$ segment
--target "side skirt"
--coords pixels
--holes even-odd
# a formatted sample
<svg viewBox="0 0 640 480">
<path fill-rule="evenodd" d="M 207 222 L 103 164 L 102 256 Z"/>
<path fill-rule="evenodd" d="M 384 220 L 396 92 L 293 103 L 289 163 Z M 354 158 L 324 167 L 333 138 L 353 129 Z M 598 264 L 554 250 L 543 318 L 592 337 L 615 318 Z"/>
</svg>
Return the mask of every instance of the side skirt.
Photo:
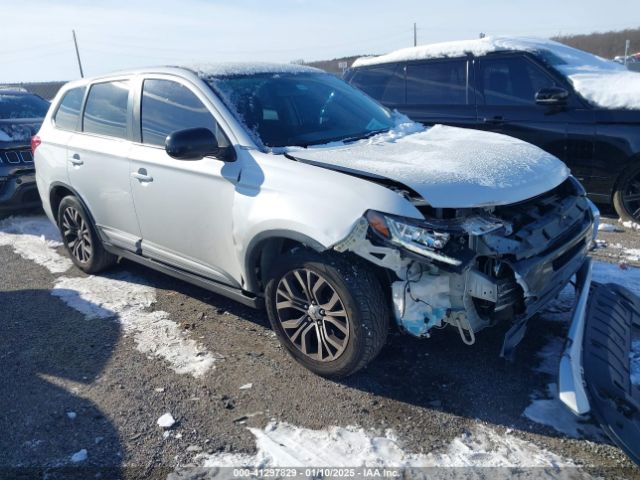
<svg viewBox="0 0 640 480">
<path fill-rule="evenodd" d="M 150 268 L 173 277 L 195 285 L 207 290 L 224 296 L 250 307 L 258 309 L 264 308 L 264 299 L 244 291 L 212 280 L 178 268 L 157 261 L 129 251 L 104 243 L 104 248 L 110 253 Z"/>
</svg>

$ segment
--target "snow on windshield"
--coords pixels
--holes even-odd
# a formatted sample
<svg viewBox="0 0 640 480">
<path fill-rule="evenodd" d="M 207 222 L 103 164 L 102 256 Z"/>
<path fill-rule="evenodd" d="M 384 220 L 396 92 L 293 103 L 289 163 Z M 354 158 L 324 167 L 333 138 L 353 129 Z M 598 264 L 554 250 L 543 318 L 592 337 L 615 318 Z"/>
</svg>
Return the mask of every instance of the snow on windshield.
<svg viewBox="0 0 640 480">
<path fill-rule="evenodd" d="M 352 66 L 359 67 L 394 62 L 447 57 L 457 57 L 471 54 L 479 56 L 492 52 L 513 50 L 526 51 L 538 54 L 548 63 L 569 79 L 576 90 L 589 102 L 604 108 L 640 109 L 640 74 L 628 70 L 620 64 L 550 40 L 524 37 L 486 37 L 481 39 L 441 43 L 401 49 L 388 54 L 375 57 L 364 57 L 356 60 Z"/>
</svg>

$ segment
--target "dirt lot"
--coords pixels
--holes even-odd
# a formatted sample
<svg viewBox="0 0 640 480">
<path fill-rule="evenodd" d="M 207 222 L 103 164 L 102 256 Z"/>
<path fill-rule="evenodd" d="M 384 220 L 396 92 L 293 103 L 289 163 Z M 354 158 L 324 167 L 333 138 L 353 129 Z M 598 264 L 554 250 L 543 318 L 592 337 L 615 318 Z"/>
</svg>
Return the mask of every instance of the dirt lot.
<svg viewBox="0 0 640 480">
<path fill-rule="evenodd" d="M 607 477 L 640 478 L 640 473 L 592 422 L 575 420 L 559 404 L 553 393 L 558 356 L 566 330 L 572 294 L 568 291 L 543 314 L 534 319 L 513 364 L 498 358 L 504 326 L 478 333 L 476 345 L 467 347 L 452 328 L 438 331 L 430 339 L 420 341 L 392 332 L 380 357 L 364 371 L 342 382 L 325 381 L 295 364 L 278 345 L 263 311 L 254 311 L 203 290 L 124 261 L 102 277 L 87 277 L 69 264 L 44 216 L 37 215 L 0 220 L 0 317 L 4 332 L 0 339 L 0 478 L 53 478 L 76 474 L 78 478 L 202 478 L 220 473 L 207 465 L 264 466 L 355 466 L 362 464 L 450 467 L 478 466 L 514 468 L 506 473 L 529 471 L 532 476 L 592 473 Z M 640 264 L 632 249 L 640 249 L 640 233 L 626 228 L 619 232 L 602 232 L 600 238 L 607 243 L 593 253 L 601 262 L 626 263 L 621 267 L 603 264 L 602 271 L 618 275 L 621 283 L 640 286 L 640 274 L 631 265 Z M 168 412 L 176 422 L 166 429 L 156 422 Z M 613 217 L 603 221 L 618 225 Z"/>
</svg>

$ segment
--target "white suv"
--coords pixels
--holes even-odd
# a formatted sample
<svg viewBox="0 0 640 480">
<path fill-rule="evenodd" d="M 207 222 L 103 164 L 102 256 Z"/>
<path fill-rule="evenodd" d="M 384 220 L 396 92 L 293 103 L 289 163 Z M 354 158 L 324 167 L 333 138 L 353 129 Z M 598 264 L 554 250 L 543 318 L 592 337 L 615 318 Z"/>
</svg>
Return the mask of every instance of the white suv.
<svg viewBox="0 0 640 480">
<path fill-rule="evenodd" d="M 33 139 L 38 187 L 48 217 L 58 225 L 71 258 L 85 273 L 98 273 L 124 257 L 256 307 L 266 306 L 270 321 L 281 342 L 296 360 L 321 376 L 346 376 L 365 366 L 384 346 L 391 317 L 401 332 L 428 338 L 435 327 L 454 326 L 464 343 L 473 344 L 477 331 L 501 321 L 510 323 L 502 354 L 509 357 L 524 333 L 528 320 L 551 300 L 577 272 L 582 285 L 588 281 L 588 251 L 598 213 L 563 163 L 539 148 L 499 134 L 441 126 L 426 129 L 385 108 L 336 77 L 311 68 L 291 65 L 252 64 L 139 70 L 68 83 L 57 95 L 38 135 Z M 567 379 L 582 384 L 577 369 Z M 573 318 L 579 327 L 584 309 Z M 588 288 L 581 288 L 579 298 L 585 300 Z"/>
</svg>

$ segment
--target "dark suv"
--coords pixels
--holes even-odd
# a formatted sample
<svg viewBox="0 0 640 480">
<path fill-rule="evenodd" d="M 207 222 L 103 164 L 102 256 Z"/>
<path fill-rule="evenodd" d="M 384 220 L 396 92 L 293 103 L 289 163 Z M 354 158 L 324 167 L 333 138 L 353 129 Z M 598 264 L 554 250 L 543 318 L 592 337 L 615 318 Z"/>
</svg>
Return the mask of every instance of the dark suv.
<svg viewBox="0 0 640 480">
<path fill-rule="evenodd" d="M 36 207 L 40 205 L 40 200 L 35 181 L 35 170 L 31 146 L 31 139 L 40 127 L 49 107 L 49 102 L 39 96 L 20 90 L 6 90 L 0 90 L 0 212 L 9 210 Z"/>
<path fill-rule="evenodd" d="M 478 40 L 421 46 L 397 51 L 386 55 L 358 59 L 345 74 L 347 80 L 390 108 L 396 109 L 425 124 L 445 124 L 504 133 L 537 145 L 564 161 L 583 184 L 594 201 L 607 204 L 613 203 L 618 214 L 625 220 L 640 221 L 640 74 L 628 71 L 621 65 L 551 41 L 534 39 L 486 37 Z"/>
</svg>

